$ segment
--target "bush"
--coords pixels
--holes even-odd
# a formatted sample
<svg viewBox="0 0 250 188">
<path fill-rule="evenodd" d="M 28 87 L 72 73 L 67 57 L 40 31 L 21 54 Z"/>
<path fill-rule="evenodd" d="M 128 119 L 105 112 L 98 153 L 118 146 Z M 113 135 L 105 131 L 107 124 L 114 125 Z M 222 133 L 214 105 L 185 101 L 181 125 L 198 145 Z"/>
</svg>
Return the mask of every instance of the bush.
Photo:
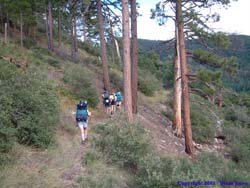
<svg viewBox="0 0 250 188">
<path fill-rule="evenodd" d="M 37 45 L 36 41 L 32 39 L 28 38 L 25 38 L 23 42 L 23 46 L 28 49 L 29 49 Z"/>
<path fill-rule="evenodd" d="M 249 108 L 245 106 L 232 105 L 231 107 L 224 110 L 224 112 L 225 120 L 226 120 L 232 123 L 236 126 L 239 127 L 243 127 L 250 128 L 250 111 L 248 111 Z"/>
<path fill-rule="evenodd" d="M 80 185 L 76 187 L 83 188 L 128 188 L 127 184 L 128 178 L 124 176 L 124 175 L 119 169 L 110 167 L 99 161 L 94 164 L 93 163 L 91 167 L 88 167 L 88 171 L 83 175 L 85 176 L 80 176 L 77 180 L 79 184 Z"/>
<path fill-rule="evenodd" d="M 194 140 L 199 143 L 213 143 L 215 137 L 217 132 L 220 133 L 221 129 L 219 122 L 222 120 L 222 116 L 220 112 L 217 107 L 208 101 L 197 95 L 191 95 L 191 117 L 193 136 Z"/>
<path fill-rule="evenodd" d="M 122 73 L 119 74 L 119 73 L 111 69 L 110 74 L 110 80 L 113 85 L 114 85 L 115 89 L 119 91 L 123 91 L 123 82 Z"/>
<path fill-rule="evenodd" d="M 98 96 L 98 94 L 94 86 L 93 85 L 93 76 L 89 71 L 85 69 L 80 65 L 73 65 L 66 69 L 64 76 L 64 82 L 68 84 L 70 89 L 71 89 L 73 95 L 77 98 L 83 99 L 87 100 L 91 107 L 96 107 L 99 101 Z"/>
<path fill-rule="evenodd" d="M 206 116 L 198 112 L 192 111 L 191 112 L 192 127 L 194 140 L 199 143 L 209 143 L 213 141 L 215 134 L 215 128 L 211 123 L 206 117 Z"/>
<path fill-rule="evenodd" d="M 110 159 L 115 163 L 119 165 L 128 169 L 137 169 L 138 164 L 141 157 L 147 154 L 150 150 L 150 146 L 149 141 L 145 137 L 144 131 L 141 126 L 137 123 L 129 124 L 124 117 L 122 119 L 119 115 L 107 123 L 96 126 L 95 131 L 101 135 L 100 139 L 96 140 L 96 144 L 100 149 L 103 153 L 107 154 Z"/>
<path fill-rule="evenodd" d="M 60 62 L 57 60 L 52 58 L 48 58 L 47 60 L 48 64 L 54 67 L 59 68 L 60 66 Z"/>
<path fill-rule="evenodd" d="M 148 155 L 145 157 L 141 158 L 136 176 L 135 183 L 135 187 L 142 188 L 157 188 L 176 187 L 180 187 L 177 182 L 189 182 L 196 181 L 194 182 L 202 181 L 200 182 L 220 180 L 223 177 L 225 172 L 228 171 L 227 165 L 223 157 L 223 156 L 212 154 L 214 153 L 203 153 L 197 157 L 197 161 L 191 161 L 187 158 L 183 158 L 175 159 L 163 157 L 159 157 L 155 155 Z M 190 187 L 197 187 L 195 186 L 187 186 Z"/>
<path fill-rule="evenodd" d="M 226 129 L 225 127 L 226 140 L 229 145 L 231 148 L 231 156 L 233 161 L 237 163 L 239 167 L 249 170 L 250 166 L 249 164 L 250 152 L 250 130 L 246 128 L 227 127 Z"/>
<path fill-rule="evenodd" d="M 13 65 L 4 61 L 0 61 L 0 84 L 1 88 L 0 93 L 0 119 L 1 117 L 0 126 L 0 144 L 1 152 L 8 152 L 11 148 L 15 140 L 22 144 L 45 148 L 49 146 L 53 141 L 53 128 L 59 119 L 59 112 L 58 103 L 55 91 L 52 85 L 48 84 L 45 78 L 36 70 L 31 70 L 25 73 L 22 72 Z"/>
<path fill-rule="evenodd" d="M 96 46 L 95 48 L 91 42 L 81 42 L 83 43 L 79 43 L 79 47 L 84 49 L 84 50 L 90 54 L 94 55 L 95 56 L 100 56 L 100 51 Z"/>
<path fill-rule="evenodd" d="M 173 160 L 170 158 L 161 158 L 151 154 L 150 156 L 150 154 L 146 156 L 142 158 L 141 158 L 138 169 L 138 173 L 136 175 L 135 183 L 135 187 L 142 188 L 163 188 L 170 187 L 172 183 L 171 183 L 174 166 Z"/>
<path fill-rule="evenodd" d="M 141 92 L 147 96 L 153 96 L 155 91 L 159 90 L 161 87 L 162 86 L 160 81 L 158 80 L 157 79 L 153 74 L 146 70 L 138 70 L 138 88 Z"/>
</svg>

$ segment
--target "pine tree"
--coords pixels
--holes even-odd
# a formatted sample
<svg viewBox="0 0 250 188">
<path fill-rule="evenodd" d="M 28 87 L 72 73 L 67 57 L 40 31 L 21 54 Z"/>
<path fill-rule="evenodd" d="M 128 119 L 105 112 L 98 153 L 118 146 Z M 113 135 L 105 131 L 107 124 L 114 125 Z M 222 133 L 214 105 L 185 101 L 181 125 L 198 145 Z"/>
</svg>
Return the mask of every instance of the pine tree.
<svg viewBox="0 0 250 188">
<path fill-rule="evenodd" d="M 137 114 L 137 101 L 138 83 L 138 69 L 137 71 L 138 63 L 138 49 L 137 30 L 137 17 L 136 0 L 131 0 L 131 25 L 132 43 L 132 108 L 133 114 Z"/>
<path fill-rule="evenodd" d="M 99 33 L 100 37 L 101 53 L 101 57 L 103 73 L 103 77 L 104 89 L 108 91 L 110 91 L 110 86 L 109 73 L 108 69 L 107 54 L 106 43 L 104 33 L 104 24 L 102 10 L 102 4 L 101 0 L 99 0 L 97 1 L 98 13 L 98 19 Z"/>
<path fill-rule="evenodd" d="M 157 4 L 155 10 L 152 10 L 152 17 L 157 18 L 160 25 L 164 24 L 170 17 L 177 23 L 178 29 L 178 33 L 176 36 L 177 41 L 179 40 L 179 49 L 178 46 L 178 41 L 176 47 L 176 51 L 178 54 L 178 48 L 180 51 L 181 72 L 182 88 L 182 99 L 183 117 L 185 132 L 186 152 L 192 155 L 193 151 L 192 140 L 192 136 L 190 116 L 189 97 L 188 89 L 189 91 L 188 80 L 189 74 L 187 68 L 186 61 L 187 63 L 186 54 L 185 39 L 184 32 L 187 39 L 195 39 L 206 46 L 209 42 L 213 42 L 217 45 L 225 46 L 227 42 L 223 42 L 224 37 L 220 34 L 213 32 L 207 25 L 207 21 L 218 21 L 218 14 L 212 14 L 204 15 L 203 9 L 209 9 L 216 4 L 218 4 L 226 6 L 230 4 L 230 0 L 226 1 L 222 0 L 203 1 L 187 0 L 179 0 L 175 1 L 169 0 L 165 0 Z M 176 5 L 176 16 L 174 20 L 173 17 L 175 17 L 164 10 L 168 3 L 174 11 L 173 6 Z M 174 108 L 174 116 L 173 125 L 175 129 L 177 124 L 176 124 L 178 117 L 176 105 Z M 178 98 L 175 91 L 175 100 L 179 99 Z M 181 101 L 174 101 L 174 104 L 176 104 Z M 174 60 L 178 60 L 178 56 L 176 56 Z M 177 81 L 177 75 L 174 80 Z"/>
<path fill-rule="evenodd" d="M 122 15 L 123 35 L 123 69 L 124 89 L 124 108 L 125 112 L 127 115 L 128 120 L 131 121 L 133 120 L 132 107 L 132 100 L 131 81 L 131 68 L 130 49 L 130 38 L 129 19 L 129 8 L 128 0 L 122 0 Z"/>
</svg>

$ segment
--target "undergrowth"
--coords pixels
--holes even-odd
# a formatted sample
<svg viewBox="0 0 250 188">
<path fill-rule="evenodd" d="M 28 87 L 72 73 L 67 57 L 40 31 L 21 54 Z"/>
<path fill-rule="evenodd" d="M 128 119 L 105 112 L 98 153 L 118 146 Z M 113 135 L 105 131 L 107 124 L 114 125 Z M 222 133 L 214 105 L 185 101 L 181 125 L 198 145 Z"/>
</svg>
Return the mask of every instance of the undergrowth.
<svg viewBox="0 0 250 188">
<path fill-rule="evenodd" d="M 54 86 L 46 80 L 44 76 L 40 74 L 39 70 L 35 69 L 31 69 L 23 72 L 8 62 L 0 60 L 0 104 L 1 102 L 0 111 L 0 135 L 1 133 L 0 142 L 0 164 L 4 162 L 5 153 L 9 153 L 15 141 L 22 144 L 40 148 L 47 148 L 54 140 L 54 128 L 59 119 L 59 115 L 58 102 L 55 91 Z"/>
<path fill-rule="evenodd" d="M 94 130 L 97 135 L 93 140 L 93 145 L 91 146 L 103 154 L 100 155 L 105 159 L 107 164 L 111 164 L 125 170 L 132 175 L 130 180 L 129 187 L 144 188 L 155 188 L 180 187 L 181 183 L 186 182 L 200 181 L 204 185 L 210 181 L 213 185 L 213 187 L 220 187 L 221 181 L 244 181 L 246 182 L 249 177 L 247 169 L 243 170 L 233 161 L 224 158 L 222 155 L 214 153 L 202 153 L 196 157 L 196 159 L 192 161 L 186 157 L 176 158 L 164 156 L 159 156 L 154 150 L 152 145 L 145 132 L 139 123 L 135 123 L 131 124 L 127 122 L 123 115 L 118 114 L 111 120 L 103 124 L 97 125 Z M 98 155 L 92 153 L 87 155 L 86 163 L 95 164 L 98 160 Z M 193 185 L 188 187 L 197 187 Z M 235 174 L 234 178 L 231 174 Z M 92 188 L 96 186 L 88 186 Z"/>
</svg>

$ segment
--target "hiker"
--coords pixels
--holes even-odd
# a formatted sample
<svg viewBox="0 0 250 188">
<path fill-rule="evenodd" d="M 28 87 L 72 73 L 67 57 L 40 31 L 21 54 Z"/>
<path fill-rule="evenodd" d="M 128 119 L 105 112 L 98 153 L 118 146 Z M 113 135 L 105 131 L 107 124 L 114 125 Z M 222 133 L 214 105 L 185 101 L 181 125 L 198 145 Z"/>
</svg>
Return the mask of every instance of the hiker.
<svg viewBox="0 0 250 188">
<path fill-rule="evenodd" d="M 117 99 L 116 104 L 118 109 L 121 109 L 121 107 L 123 99 L 122 93 L 119 91 L 115 94 Z"/>
<path fill-rule="evenodd" d="M 111 113 L 111 102 L 109 96 L 110 96 L 108 92 L 105 90 L 102 95 L 103 103 L 103 105 L 106 111 L 106 114 L 110 115 Z"/>
<path fill-rule="evenodd" d="M 88 119 L 91 115 L 91 112 L 88 111 L 88 104 L 86 100 L 85 101 L 81 100 L 77 106 L 76 117 L 77 124 L 80 129 L 81 133 L 82 141 L 83 142 L 88 139 L 88 135 L 87 131 L 88 125 Z"/>
<path fill-rule="evenodd" d="M 115 113 L 116 109 L 116 97 L 115 93 L 111 93 L 109 99 L 110 97 L 111 109 L 111 115 Z"/>
</svg>

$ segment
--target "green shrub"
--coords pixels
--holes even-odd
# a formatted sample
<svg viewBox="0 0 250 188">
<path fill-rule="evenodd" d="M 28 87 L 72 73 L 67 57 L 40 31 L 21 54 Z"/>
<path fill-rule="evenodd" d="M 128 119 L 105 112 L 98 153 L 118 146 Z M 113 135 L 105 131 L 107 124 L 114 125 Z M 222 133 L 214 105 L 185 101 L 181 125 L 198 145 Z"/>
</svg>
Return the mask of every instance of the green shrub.
<svg viewBox="0 0 250 188">
<path fill-rule="evenodd" d="M 220 113 L 216 106 L 211 103 L 208 101 L 197 95 L 191 95 L 191 119 L 193 135 L 194 140 L 199 143 L 213 143 L 216 131 L 220 131 L 218 130 L 220 129 L 216 130 L 216 129 L 218 125 L 218 120 L 219 122 L 222 118 Z"/>
<path fill-rule="evenodd" d="M 183 182 L 202 181 L 200 182 L 221 180 L 227 170 L 228 171 L 227 165 L 223 156 L 218 155 L 211 153 L 204 153 L 200 155 L 199 154 L 196 161 L 192 161 L 186 158 L 173 158 L 160 157 L 151 154 L 141 158 L 135 180 L 135 187 L 142 188 L 157 188 L 176 187 L 180 187 L 177 182 Z M 195 186 L 187 186 L 190 187 L 197 187 Z"/>
<path fill-rule="evenodd" d="M 123 80 L 122 73 L 119 74 L 119 73 L 111 69 L 110 74 L 109 73 L 111 83 L 114 85 L 115 89 L 119 91 L 123 91 Z"/>
<path fill-rule="evenodd" d="M 231 154 L 232 160 L 236 162 L 238 165 L 238 167 L 249 170 L 250 166 L 249 164 L 250 152 L 250 130 L 247 128 L 246 128 L 226 127 L 224 131 L 226 136 L 226 140 L 228 144 L 231 148 Z"/>
<path fill-rule="evenodd" d="M 54 67 L 59 68 L 60 66 L 60 62 L 58 60 L 50 58 L 47 59 L 48 64 Z"/>
<path fill-rule="evenodd" d="M 151 146 L 149 142 L 145 137 L 144 131 L 141 126 L 137 123 L 129 124 L 123 116 L 117 115 L 117 117 L 113 118 L 112 121 L 107 122 L 107 123 L 96 126 L 95 131 L 101 135 L 100 139 L 96 140 L 96 144 L 100 149 L 103 153 L 107 154 L 110 159 L 117 164 L 123 167 L 130 169 L 136 169 L 139 161 L 141 157 L 147 154 L 150 150 Z"/>
<path fill-rule="evenodd" d="M 100 52 L 99 48 L 92 46 L 94 45 L 90 42 L 81 42 L 83 43 L 79 43 L 79 47 L 84 49 L 84 50 L 90 54 L 94 55 L 95 56 L 100 56 Z"/>
<path fill-rule="evenodd" d="M 230 108 L 226 108 L 224 111 L 225 120 L 226 120 L 234 124 L 235 126 L 240 127 L 246 127 L 250 128 L 250 112 L 248 107 L 244 106 L 232 105 Z"/>
<path fill-rule="evenodd" d="M 66 84 L 67 83 L 72 92 L 72 94 L 78 98 L 87 100 L 91 107 L 96 107 L 99 101 L 98 98 L 98 94 L 94 86 L 93 85 L 93 75 L 86 69 L 85 69 L 80 65 L 71 65 L 70 67 L 66 69 L 64 76 L 64 80 Z"/>
<path fill-rule="evenodd" d="M 25 38 L 23 41 L 23 46 L 28 49 L 29 49 L 37 45 L 36 41 L 32 39 L 28 38 Z"/>
<path fill-rule="evenodd" d="M 54 87 L 47 82 L 44 76 L 40 75 L 37 70 L 31 70 L 25 73 L 22 72 L 13 65 L 4 61 L 0 61 L 0 103 L 1 103 L 0 110 L 0 134 L 2 135 L 0 138 L 0 144 L 1 152 L 8 152 L 11 148 L 15 140 L 19 141 L 20 143 L 44 148 L 48 147 L 53 141 L 53 128 L 59 119 L 59 113 L 58 102 L 54 88 Z"/>
<path fill-rule="evenodd" d="M 173 159 L 169 158 L 161 158 L 151 154 L 148 155 L 141 158 L 138 167 L 138 171 L 136 175 L 135 182 L 135 187 L 142 188 L 163 188 L 170 187 L 172 184 L 171 179 L 172 181 L 172 175 L 174 167 Z"/>
<path fill-rule="evenodd" d="M 80 176 L 77 181 L 80 185 L 76 187 L 85 188 L 127 188 L 128 180 L 128 179 L 119 169 L 111 167 L 106 165 L 101 161 L 94 163 L 91 167 L 88 167 L 88 169 L 84 176 Z"/>
<path fill-rule="evenodd" d="M 192 111 L 191 110 L 191 114 L 192 128 L 194 140 L 199 143 L 208 143 L 213 141 L 215 134 L 215 130 L 213 126 L 210 121 L 206 118 L 206 116 L 198 112 Z"/>
<path fill-rule="evenodd" d="M 85 154 L 84 163 L 86 165 L 91 165 L 96 164 L 94 163 L 100 160 L 99 154 L 94 150 L 90 150 Z"/>
<path fill-rule="evenodd" d="M 157 79 L 153 74 L 146 70 L 138 70 L 138 88 L 141 92 L 147 96 L 153 96 L 155 91 L 156 91 L 160 89 L 162 85 L 161 86 L 161 81 L 157 80 Z"/>
</svg>

